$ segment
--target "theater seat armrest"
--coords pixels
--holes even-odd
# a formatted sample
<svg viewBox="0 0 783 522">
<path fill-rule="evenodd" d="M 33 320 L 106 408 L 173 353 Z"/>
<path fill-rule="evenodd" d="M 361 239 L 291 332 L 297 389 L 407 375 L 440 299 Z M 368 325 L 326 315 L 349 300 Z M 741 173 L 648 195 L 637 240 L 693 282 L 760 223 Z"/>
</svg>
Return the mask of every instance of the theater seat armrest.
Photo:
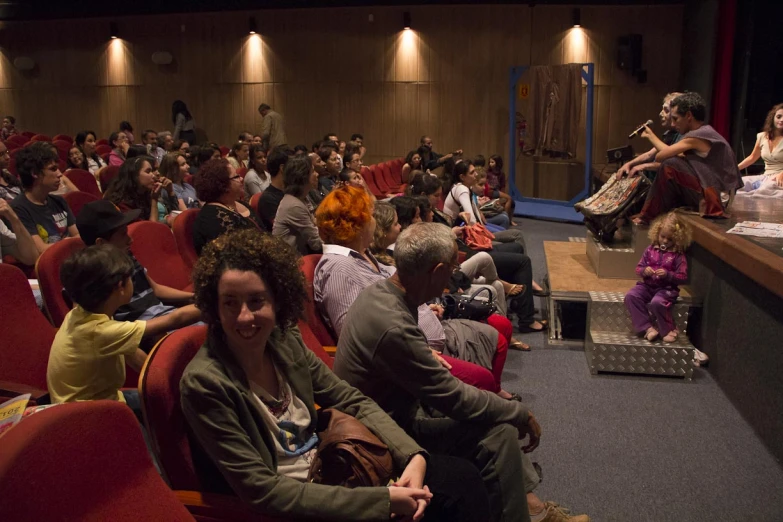
<svg viewBox="0 0 783 522">
<path fill-rule="evenodd" d="M 227 495 L 184 490 L 174 490 L 176 496 L 197 520 L 206 521 L 266 522 L 296 522 L 292 518 L 286 519 L 267 516 L 256 513 L 249 509 L 239 498 Z"/>
<path fill-rule="evenodd" d="M 0 396 L 5 397 L 14 397 L 29 393 L 31 396 L 31 401 L 35 401 L 37 404 L 41 404 L 41 399 L 48 398 L 48 392 L 45 390 L 41 390 L 34 387 L 8 381 L 4 381 L 0 380 Z M 44 400 L 43 403 L 48 402 Z"/>
<path fill-rule="evenodd" d="M 337 348 L 336 346 L 323 346 L 324 351 L 333 357 L 335 356 Z"/>
</svg>

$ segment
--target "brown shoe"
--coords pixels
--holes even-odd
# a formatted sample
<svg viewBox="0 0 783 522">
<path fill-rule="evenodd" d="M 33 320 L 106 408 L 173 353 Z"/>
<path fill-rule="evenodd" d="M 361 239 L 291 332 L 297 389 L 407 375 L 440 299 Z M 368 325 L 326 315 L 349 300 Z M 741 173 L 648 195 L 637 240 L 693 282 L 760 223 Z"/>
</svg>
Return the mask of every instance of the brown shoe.
<svg viewBox="0 0 783 522">
<path fill-rule="evenodd" d="M 556 503 L 548 500 L 545 504 L 545 508 L 547 511 L 546 515 L 540 522 L 590 522 L 590 519 L 588 515 L 576 515 L 574 516 L 570 515 L 570 510 L 560 506 Z"/>
</svg>

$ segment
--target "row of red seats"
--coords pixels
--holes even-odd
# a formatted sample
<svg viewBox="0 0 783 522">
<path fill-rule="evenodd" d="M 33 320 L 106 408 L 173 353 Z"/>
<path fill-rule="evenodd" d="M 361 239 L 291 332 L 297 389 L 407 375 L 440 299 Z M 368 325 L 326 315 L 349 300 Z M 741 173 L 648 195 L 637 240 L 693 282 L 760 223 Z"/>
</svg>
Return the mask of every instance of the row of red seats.
<svg viewBox="0 0 783 522">
<path fill-rule="evenodd" d="M 402 178 L 402 169 L 404 162 L 403 157 L 385 162 L 363 167 L 361 174 L 371 193 L 378 198 L 384 198 L 398 194 L 404 191 L 405 187 Z"/>
</svg>

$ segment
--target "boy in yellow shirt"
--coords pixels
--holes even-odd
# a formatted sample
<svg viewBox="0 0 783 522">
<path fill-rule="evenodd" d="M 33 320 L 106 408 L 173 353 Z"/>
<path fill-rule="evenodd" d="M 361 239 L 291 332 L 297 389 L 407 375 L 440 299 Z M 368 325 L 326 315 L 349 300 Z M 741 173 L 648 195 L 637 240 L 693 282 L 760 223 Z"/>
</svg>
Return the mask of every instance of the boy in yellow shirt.
<svg viewBox="0 0 783 522">
<path fill-rule="evenodd" d="M 181 309 L 151 323 L 144 321 L 117 321 L 111 318 L 118 308 L 128 303 L 133 295 L 132 277 L 135 265 L 126 253 L 109 244 L 88 247 L 75 253 L 62 264 L 60 276 L 64 287 L 75 304 L 74 309 L 69 312 L 55 337 L 50 354 L 47 371 L 47 385 L 53 403 L 106 399 L 126 402 L 134 410 L 140 410 L 137 390 L 120 391 L 125 381 L 125 363 L 140 372 L 147 355 L 138 347 L 143 335 L 163 333 L 179 326 Z"/>
</svg>

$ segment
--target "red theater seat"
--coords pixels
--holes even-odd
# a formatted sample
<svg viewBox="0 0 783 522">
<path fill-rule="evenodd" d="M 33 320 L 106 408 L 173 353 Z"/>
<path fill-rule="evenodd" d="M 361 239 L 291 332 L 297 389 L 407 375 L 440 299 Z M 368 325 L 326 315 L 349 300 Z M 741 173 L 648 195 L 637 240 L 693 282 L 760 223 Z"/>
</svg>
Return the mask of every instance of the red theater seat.
<svg viewBox="0 0 783 522">
<path fill-rule="evenodd" d="M 336 345 L 335 339 L 316 308 L 314 300 L 314 291 L 313 284 L 316 267 L 322 256 L 321 254 L 303 255 L 301 269 L 306 279 L 308 299 L 305 307 L 307 323 L 318 341 L 325 347 L 332 347 Z"/>
<path fill-rule="evenodd" d="M 51 138 L 45 135 L 41 134 L 37 134 L 33 136 L 30 139 L 31 142 L 36 142 L 40 141 L 51 142 Z"/>
<path fill-rule="evenodd" d="M 0 266 L 0 285 L 6 298 L 0 299 L 0 355 L 0 394 L 5 397 L 15 396 L 21 393 L 31 393 L 33 399 L 37 399 L 47 391 L 46 374 L 49 354 L 56 330 L 47 320 L 38 308 L 26 275 L 16 267 L 3 263 Z M 8 500 L 0 504 L 9 505 Z"/>
<path fill-rule="evenodd" d="M 78 216 L 84 206 L 88 203 L 102 199 L 90 193 L 79 190 L 80 191 L 68 192 L 63 195 L 65 200 L 68 204 L 74 216 Z"/>
<path fill-rule="evenodd" d="M 193 227 L 200 209 L 188 209 L 178 216 L 172 223 L 172 229 L 180 256 L 188 269 L 188 274 L 192 271 L 198 258 L 194 245 L 193 234 Z"/>
<path fill-rule="evenodd" d="M 56 520 L 128 522 L 146 520 L 162 520 L 175 522 L 194 521 L 193 517 L 159 476 L 149 456 L 140 427 L 130 408 L 116 401 L 101 400 L 58 405 L 31 415 L 3 435 L 0 456 L 0 488 L 5 499 L 0 505 L 0 521 L 11 522 Z"/>
<path fill-rule="evenodd" d="M 71 169 L 65 172 L 65 176 L 81 191 L 92 195 L 101 198 L 102 194 L 97 181 L 93 175 L 87 171 L 80 169 Z"/>
<path fill-rule="evenodd" d="M 16 148 L 22 147 L 28 143 L 30 139 L 26 136 L 21 134 L 16 134 L 7 139 L 5 143 L 10 150 L 12 146 Z"/>
<path fill-rule="evenodd" d="M 110 145 L 107 138 L 102 138 L 96 141 L 96 146 L 107 145 L 105 146 L 110 146 Z"/>
<path fill-rule="evenodd" d="M 74 143 L 73 142 L 73 138 L 70 136 L 62 134 L 59 134 L 53 137 L 53 141 L 63 141 L 67 142 L 70 144 Z"/>
<path fill-rule="evenodd" d="M 71 142 L 66 141 L 62 140 L 55 140 L 51 142 L 58 150 L 60 153 L 64 153 L 66 157 L 62 159 L 67 159 L 68 152 L 72 145 Z"/>
<path fill-rule="evenodd" d="M 106 166 L 101 169 L 98 173 L 100 184 L 101 190 L 104 194 L 109 186 L 112 180 L 118 175 L 120 168 L 119 166 Z"/>
<path fill-rule="evenodd" d="M 60 268 L 65 259 L 75 252 L 86 247 L 80 238 L 66 238 L 52 245 L 43 252 L 37 261 L 35 269 L 41 292 L 46 310 L 52 322 L 56 327 L 60 326 L 71 307 L 66 301 L 63 295 L 63 288 L 60 278 Z"/>
<path fill-rule="evenodd" d="M 189 429 L 180 405 L 180 381 L 186 367 L 204 343 L 207 333 L 207 326 L 190 326 L 173 332 L 158 343 L 150 353 L 142 370 L 139 388 L 146 428 L 152 443 L 153 451 L 160 465 L 162 475 L 172 489 L 177 490 L 179 498 L 197 498 L 202 505 L 197 508 L 189 505 L 190 512 L 197 515 L 210 516 L 210 520 L 250 520 L 271 522 L 276 519 L 250 513 L 236 497 L 205 493 L 196 473 L 192 455 L 191 439 L 188 435 Z"/>
<path fill-rule="evenodd" d="M 190 275 L 191 271 L 186 265 L 177 249 L 177 244 L 170 228 L 163 224 L 150 221 L 139 221 L 129 225 L 128 232 L 133 241 L 131 247 L 132 253 L 147 270 L 150 277 L 157 283 L 180 290 L 192 290 Z"/>
<path fill-rule="evenodd" d="M 107 155 L 105 154 L 110 154 L 112 150 L 111 146 L 107 144 L 98 144 L 95 149 L 96 153 L 100 156 Z"/>
<path fill-rule="evenodd" d="M 26 137 L 29 140 L 33 137 L 37 135 L 37 133 L 29 131 L 25 131 L 21 133 L 21 135 Z"/>
<path fill-rule="evenodd" d="M 375 165 L 362 169 L 361 173 L 371 193 L 377 198 L 381 198 L 385 197 L 383 192 L 379 189 L 375 183 Z"/>
</svg>

